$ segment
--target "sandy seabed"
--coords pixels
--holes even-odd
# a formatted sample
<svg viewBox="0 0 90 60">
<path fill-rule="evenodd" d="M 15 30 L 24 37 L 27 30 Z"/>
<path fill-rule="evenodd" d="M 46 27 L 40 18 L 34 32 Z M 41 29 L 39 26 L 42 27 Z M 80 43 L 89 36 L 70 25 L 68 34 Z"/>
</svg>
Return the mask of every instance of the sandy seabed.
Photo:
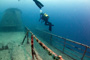
<svg viewBox="0 0 90 60">
<path fill-rule="evenodd" d="M 0 60 L 32 60 L 31 49 L 30 44 L 26 44 L 26 39 L 23 45 L 21 45 L 21 41 L 22 42 L 25 35 L 25 32 L 0 32 Z M 2 46 L 8 46 L 8 49 L 3 48 L 2 50 Z M 39 55 L 38 56 L 39 60 L 42 60 Z M 37 51 L 36 53 L 38 54 Z M 34 59 L 36 60 L 36 58 Z"/>
</svg>

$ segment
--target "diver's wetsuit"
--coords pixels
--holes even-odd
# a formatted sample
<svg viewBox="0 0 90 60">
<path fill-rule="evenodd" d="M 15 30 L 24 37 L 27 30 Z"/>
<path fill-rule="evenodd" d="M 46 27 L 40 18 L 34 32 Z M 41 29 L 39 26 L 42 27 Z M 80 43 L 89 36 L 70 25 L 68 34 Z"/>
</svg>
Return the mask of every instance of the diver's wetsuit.
<svg viewBox="0 0 90 60">
<path fill-rule="evenodd" d="M 52 26 L 55 26 L 51 24 L 53 23 L 48 22 L 49 27 L 49 31 L 52 31 Z"/>
<path fill-rule="evenodd" d="M 42 14 L 41 12 L 39 22 L 42 18 L 43 21 L 45 21 L 45 25 L 48 25 L 48 18 L 50 17 L 46 17 L 43 12 Z"/>
<path fill-rule="evenodd" d="M 44 5 L 42 3 L 37 0 L 33 0 L 37 6 L 41 9 Z"/>
<path fill-rule="evenodd" d="M 50 16 L 45 16 L 44 13 L 41 13 L 40 16 L 39 22 L 42 18 L 43 21 L 45 21 L 45 25 L 48 25 L 49 27 L 49 31 L 52 31 L 52 26 L 55 26 L 50 22 L 48 21 L 49 17 Z"/>
</svg>

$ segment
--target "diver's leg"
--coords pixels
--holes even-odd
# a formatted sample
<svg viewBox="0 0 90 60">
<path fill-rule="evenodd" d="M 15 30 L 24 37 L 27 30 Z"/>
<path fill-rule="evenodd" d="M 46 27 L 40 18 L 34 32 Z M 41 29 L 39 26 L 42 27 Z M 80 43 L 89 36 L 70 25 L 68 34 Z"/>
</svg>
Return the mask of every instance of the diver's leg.
<svg viewBox="0 0 90 60">
<path fill-rule="evenodd" d="M 52 31 L 52 27 L 53 26 L 49 25 L 49 31 Z"/>
<path fill-rule="evenodd" d="M 46 19 L 45 22 L 46 25 L 49 25 L 48 19 Z"/>
<path fill-rule="evenodd" d="M 45 25 L 47 25 L 47 22 L 45 20 Z"/>
<path fill-rule="evenodd" d="M 48 21 L 45 21 L 45 25 L 49 25 Z"/>
</svg>

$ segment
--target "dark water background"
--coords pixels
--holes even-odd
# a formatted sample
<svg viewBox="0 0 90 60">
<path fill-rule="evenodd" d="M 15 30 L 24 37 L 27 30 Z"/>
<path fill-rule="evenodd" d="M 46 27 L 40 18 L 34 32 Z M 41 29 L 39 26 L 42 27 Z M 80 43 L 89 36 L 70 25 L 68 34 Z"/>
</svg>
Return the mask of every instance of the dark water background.
<svg viewBox="0 0 90 60">
<path fill-rule="evenodd" d="M 62 36 L 76 41 L 86 44 L 90 46 L 90 0 L 38 0 L 41 1 L 44 5 L 43 9 L 42 7 L 43 12 L 47 13 L 50 16 L 49 21 L 53 23 L 54 25 L 53 30 L 52 28 L 52 33 L 54 33 L 54 34 Z M 38 20 L 40 15 L 38 14 L 40 14 L 40 10 L 35 4 L 32 0 L 19 0 L 21 1 L 15 0 L 0 0 L 0 21 L 1 19 L 4 11 L 9 8 L 17 8 L 21 10 L 22 12 L 22 14 L 23 24 L 29 27 L 42 29 L 43 30 L 48 30 L 48 26 L 44 26 L 44 24 L 39 22 Z"/>
</svg>

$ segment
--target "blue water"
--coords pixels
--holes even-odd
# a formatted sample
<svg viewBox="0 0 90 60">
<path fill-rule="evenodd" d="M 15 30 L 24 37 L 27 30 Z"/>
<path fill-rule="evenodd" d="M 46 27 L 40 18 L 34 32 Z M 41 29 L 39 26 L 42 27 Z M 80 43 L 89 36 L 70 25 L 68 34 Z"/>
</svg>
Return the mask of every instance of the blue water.
<svg viewBox="0 0 90 60">
<path fill-rule="evenodd" d="M 90 0 L 38 0 L 41 1 L 44 5 L 43 9 L 42 7 L 43 12 L 47 13 L 50 16 L 49 21 L 53 23 L 54 25 L 52 29 L 52 33 L 54 33 L 54 34 L 62 36 L 76 41 L 86 44 L 90 46 Z M 39 20 L 40 9 L 38 8 L 32 0 L 19 0 L 21 1 L 15 0 L 0 0 L 0 21 L 1 19 L 4 11 L 9 8 L 17 8 L 21 10 L 22 12 L 22 14 L 23 24 L 29 27 L 36 28 L 38 27 L 38 29 L 41 24 L 41 26 L 43 25 L 42 29 L 48 30 L 48 26 L 44 26 L 44 24 L 39 22 L 38 20 Z"/>
</svg>

